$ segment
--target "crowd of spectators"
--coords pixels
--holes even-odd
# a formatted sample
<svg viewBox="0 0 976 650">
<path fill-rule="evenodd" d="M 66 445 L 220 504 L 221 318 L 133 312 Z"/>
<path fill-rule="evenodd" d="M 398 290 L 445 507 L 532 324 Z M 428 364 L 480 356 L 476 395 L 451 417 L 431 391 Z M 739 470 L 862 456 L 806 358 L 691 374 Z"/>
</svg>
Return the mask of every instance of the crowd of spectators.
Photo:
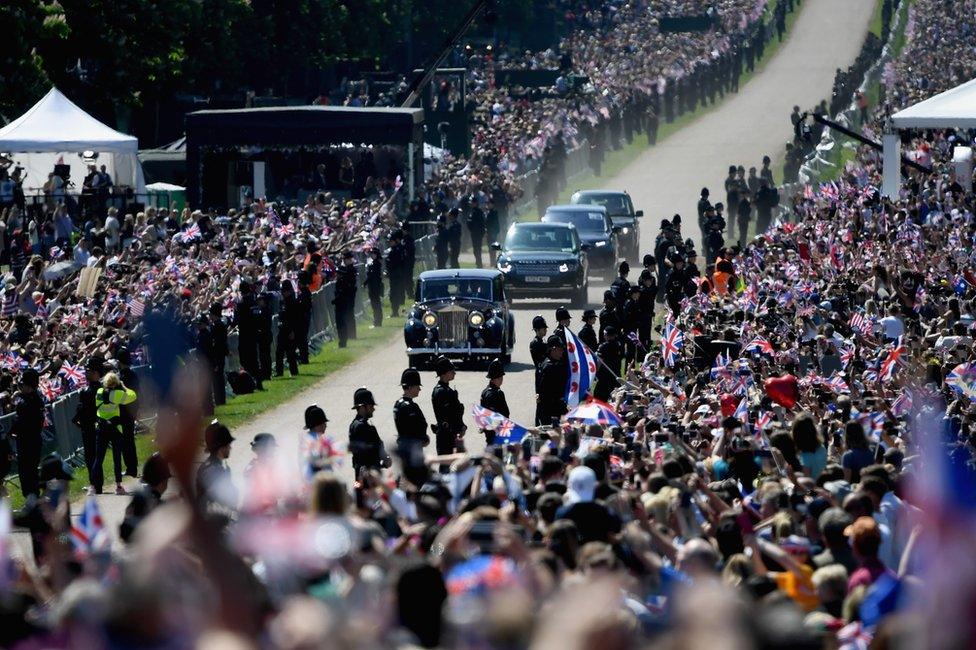
<svg viewBox="0 0 976 650">
<path fill-rule="evenodd" d="M 947 163 L 950 142 L 971 139 L 971 133 L 916 133 L 912 147 L 933 171 L 912 175 L 899 198 L 881 198 L 879 155 L 862 150 L 840 180 L 792 196 L 792 213 L 744 246 L 722 250 L 713 269 L 698 270 L 679 233 L 667 251 L 668 308 L 661 340 L 611 383 L 609 406 L 620 425 L 573 422 L 531 431 L 519 444 L 490 446 L 484 456 L 403 457 L 391 467 L 379 460 L 350 486 L 341 480 L 342 446 L 315 406 L 306 411 L 309 448 L 319 449 L 311 473 L 296 471 L 294 450 L 278 449 L 266 433 L 252 441 L 255 457 L 237 488 L 222 465 L 235 439 L 217 423 L 207 429 L 207 483 L 192 481 L 201 406 L 187 374 L 178 385 L 179 411 L 159 420 L 161 453 L 147 462 L 145 492 L 136 497 L 115 550 L 89 515 L 67 532 L 67 503 L 52 495 L 37 537 L 38 567 L 19 560 L 2 585 L 2 644 L 25 647 L 559 647 L 598 648 L 731 646 L 769 648 L 972 647 L 974 636 L 973 514 L 976 399 L 976 276 L 972 254 L 976 221 L 973 193 L 958 185 Z M 892 98 L 919 99 L 976 73 L 974 60 L 948 74 L 942 58 L 960 54 L 946 34 L 971 30 L 951 2 L 916 0 L 904 56 L 892 66 Z M 272 236 L 275 225 L 253 225 L 244 249 Z M 48 491 L 63 490 L 64 470 L 50 466 Z M 374 406 L 357 391 L 354 404 L 367 420 Z M 215 268 L 198 283 L 233 283 Z M 175 244 L 172 237 L 152 242 L 160 256 Z"/>
</svg>

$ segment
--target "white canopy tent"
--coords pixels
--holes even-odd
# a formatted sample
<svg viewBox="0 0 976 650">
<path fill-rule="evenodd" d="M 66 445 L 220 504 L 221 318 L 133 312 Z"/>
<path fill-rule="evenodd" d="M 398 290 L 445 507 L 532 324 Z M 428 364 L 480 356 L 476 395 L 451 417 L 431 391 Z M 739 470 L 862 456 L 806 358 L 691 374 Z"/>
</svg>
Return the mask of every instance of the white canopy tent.
<svg viewBox="0 0 976 650">
<path fill-rule="evenodd" d="M 941 128 L 968 129 L 976 128 L 976 78 L 916 104 L 894 114 L 890 120 L 891 132 L 885 134 L 883 141 L 883 195 L 888 196 L 898 196 L 901 181 L 900 168 L 900 138 L 896 131 L 906 129 L 937 129 Z"/>
<path fill-rule="evenodd" d="M 9 153 L 11 158 L 25 169 L 23 186 L 26 194 L 33 194 L 41 188 L 56 164 L 70 165 L 72 181 L 80 192 L 82 181 L 87 173 L 87 162 L 81 157 L 84 151 L 98 154 L 93 163 L 99 166 L 104 164 L 115 185 L 131 187 L 137 194 L 145 193 L 145 183 L 141 166 L 137 158 L 138 142 L 135 137 L 118 132 L 95 119 L 71 101 L 56 88 L 52 88 L 48 93 L 23 115 L 0 129 L 0 151 Z"/>
</svg>

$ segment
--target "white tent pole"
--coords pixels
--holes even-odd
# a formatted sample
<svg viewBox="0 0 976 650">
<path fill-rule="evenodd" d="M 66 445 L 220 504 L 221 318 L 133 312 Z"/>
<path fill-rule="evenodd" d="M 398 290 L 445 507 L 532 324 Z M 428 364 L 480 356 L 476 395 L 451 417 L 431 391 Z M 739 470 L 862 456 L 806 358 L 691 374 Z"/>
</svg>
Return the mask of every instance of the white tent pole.
<svg viewBox="0 0 976 650">
<path fill-rule="evenodd" d="M 883 157 L 882 161 L 883 171 L 882 196 L 895 199 L 899 196 L 901 183 L 901 143 L 899 134 L 895 132 L 886 132 L 883 136 Z"/>
</svg>

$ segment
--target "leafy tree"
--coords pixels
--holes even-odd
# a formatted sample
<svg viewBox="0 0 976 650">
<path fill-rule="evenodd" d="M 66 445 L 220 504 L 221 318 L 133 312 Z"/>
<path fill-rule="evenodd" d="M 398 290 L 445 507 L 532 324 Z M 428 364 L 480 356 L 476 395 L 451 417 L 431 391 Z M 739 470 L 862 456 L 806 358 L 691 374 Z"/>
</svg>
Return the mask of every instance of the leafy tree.
<svg viewBox="0 0 976 650">
<path fill-rule="evenodd" d="M 43 6 L 35 0 L 3 0 L 0 4 L 0 53 L 0 87 L 3 91 L 0 95 L 0 113 L 8 120 L 17 118 L 19 114 L 49 90 L 50 82 L 45 72 L 42 58 L 35 49 L 43 34 L 45 14 Z"/>
</svg>

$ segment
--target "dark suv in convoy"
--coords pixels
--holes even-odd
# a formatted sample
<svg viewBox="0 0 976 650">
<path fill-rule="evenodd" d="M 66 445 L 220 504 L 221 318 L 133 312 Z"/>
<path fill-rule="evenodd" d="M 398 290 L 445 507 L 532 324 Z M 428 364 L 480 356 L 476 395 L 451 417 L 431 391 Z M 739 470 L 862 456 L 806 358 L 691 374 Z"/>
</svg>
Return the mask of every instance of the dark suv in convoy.
<svg viewBox="0 0 976 650">
<path fill-rule="evenodd" d="M 615 275 L 618 254 L 617 231 L 604 207 L 592 205 L 556 205 L 548 207 L 541 221 L 545 223 L 561 223 L 574 225 L 583 244 L 589 244 L 588 257 L 590 271 L 609 272 Z"/>
<path fill-rule="evenodd" d="M 500 252 L 497 264 L 498 270 L 504 274 L 506 291 L 509 298 L 526 297 L 569 298 L 575 306 L 583 306 L 587 303 L 588 281 L 588 263 L 587 256 L 590 246 L 582 242 L 575 225 L 563 223 L 523 223 L 510 226 L 503 244 L 493 243 L 492 247 Z"/>
<path fill-rule="evenodd" d="M 623 191 L 600 190 L 575 191 L 570 200 L 571 204 L 578 205 L 598 205 L 606 208 L 614 226 L 618 228 L 618 254 L 632 263 L 639 260 L 640 250 L 640 227 L 638 218 L 643 217 L 643 210 L 634 210 L 632 199 L 628 193 Z"/>
<path fill-rule="evenodd" d="M 509 362 L 515 341 L 514 317 L 509 309 L 502 273 L 489 269 L 451 269 L 422 272 L 416 282 L 415 303 L 408 313 L 404 331 L 409 367 L 419 368 L 439 354 L 464 360 L 488 360 L 499 358 L 505 363 Z"/>
</svg>

